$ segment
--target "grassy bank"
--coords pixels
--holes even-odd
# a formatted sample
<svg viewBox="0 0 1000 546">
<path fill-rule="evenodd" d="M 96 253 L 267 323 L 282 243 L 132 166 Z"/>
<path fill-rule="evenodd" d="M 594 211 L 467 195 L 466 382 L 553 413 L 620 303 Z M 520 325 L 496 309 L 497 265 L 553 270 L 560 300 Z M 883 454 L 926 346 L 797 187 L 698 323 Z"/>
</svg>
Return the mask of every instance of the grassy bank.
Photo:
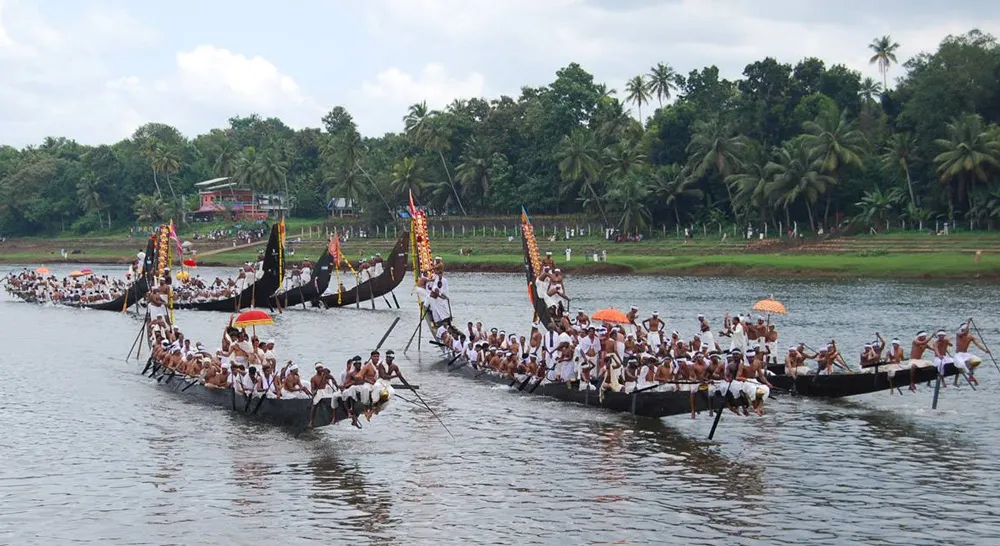
<svg viewBox="0 0 1000 546">
<path fill-rule="evenodd" d="M 596 237 L 553 242 L 544 240 L 539 243 L 542 250 L 552 250 L 561 268 L 577 274 L 623 273 L 655 275 L 746 276 L 782 276 L 848 278 L 861 277 L 884 278 L 983 278 L 1000 280 L 1000 234 L 968 233 L 941 237 L 904 233 L 879 236 L 862 236 L 791 243 L 775 241 L 770 245 L 748 247 L 746 240 L 703 238 L 692 241 L 669 237 L 652 239 L 638 243 L 612 243 Z M 0 246 L 0 263 L 34 263 L 87 262 L 123 263 L 134 255 L 141 239 L 108 236 L 100 238 L 11 240 Z M 451 271 L 522 271 L 521 245 L 518 238 L 496 237 L 440 237 L 433 241 L 434 253 L 444 257 Z M 254 259 L 262 246 L 230 250 L 231 243 L 196 241 L 196 247 L 206 255 L 198 261 L 204 265 L 230 266 Z M 361 239 L 353 238 L 343 245 L 345 255 L 353 258 L 388 250 L 394 241 L 385 238 Z M 289 261 L 315 259 L 326 245 L 319 239 L 307 239 L 295 245 L 296 253 Z M 592 263 L 583 259 L 592 249 L 607 250 L 607 262 Z M 80 251 L 63 261 L 58 252 L 64 248 Z M 565 262 L 564 249 L 573 248 L 572 262 Z M 471 251 L 472 255 L 460 255 L 460 250 Z"/>
</svg>

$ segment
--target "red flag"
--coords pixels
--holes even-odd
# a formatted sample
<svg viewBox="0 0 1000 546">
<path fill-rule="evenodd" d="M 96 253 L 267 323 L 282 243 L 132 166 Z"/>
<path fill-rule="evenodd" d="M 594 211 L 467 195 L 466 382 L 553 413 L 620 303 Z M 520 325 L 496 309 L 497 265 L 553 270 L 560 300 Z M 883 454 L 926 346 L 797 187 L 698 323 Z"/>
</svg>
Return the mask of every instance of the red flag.
<svg viewBox="0 0 1000 546">
<path fill-rule="evenodd" d="M 415 217 L 417 213 L 413 195 L 411 190 L 410 189 L 409 196 L 409 210 L 411 217 Z"/>
<path fill-rule="evenodd" d="M 339 239 L 339 235 L 336 234 L 335 233 L 328 246 L 328 251 L 330 255 L 333 259 L 336 268 L 340 268 L 342 256 Z"/>
</svg>

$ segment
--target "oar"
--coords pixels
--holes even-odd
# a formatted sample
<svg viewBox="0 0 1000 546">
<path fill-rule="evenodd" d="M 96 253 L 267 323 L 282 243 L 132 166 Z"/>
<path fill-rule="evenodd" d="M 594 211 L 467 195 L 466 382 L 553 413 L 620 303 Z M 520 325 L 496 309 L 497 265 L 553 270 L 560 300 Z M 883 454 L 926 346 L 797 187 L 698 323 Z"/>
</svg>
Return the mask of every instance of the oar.
<svg viewBox="0 0 1000 546">
<path fill-rule="evenodd" d="M 428 308 L 423 308 L 418 323 L 417 327 L 411 336 L 411 337 L 405 347 L 403 352 L 405 353 L 409 348 L 414 338 L 420 330 L 423 324 L 426 313 Z"/>
<path fill-rule="evenodd" d="M 394 290 L 391 290 L 390 293 L 392 297 L 397 309 L 401 308 L 396 297 L 394 293 Z"/>
<path fill-rule="evenodd" d="M 260 408 L 267 394 L 270 390 L 273 385 L 274 381 L 278 376 L 278 371 L 274 370 L 266 388 L 265 388 L 252 413 L 252 415 L 256 415 Z"/>
<path fill-rule="evenodd" d="M 400 321 L 400 317 L 395 317 L 393 322 L 383 336 L 379 342 L 375 349 L 376 351 L 380 349 L 387 338 L 398 323 Z"/>
<path fill-rule="evenodd" d="M 200 379 L 196 378 L 192 381 L 182 389 L 181 390 L 180 392 L 184 392 L 194 385 L 198 383 L 199 383 Z"/>
<path fill-rule="evenodd" d="M 125 361 L 128 361 L 132 353 L 135 349 L 140 339 L 142 334 L 146 327 L 149 321 L 149 311 L 147 308 L 147 313 L 132 346 L 126 356 Z"/>
<path fill-rule="evenodd" d="M 425 407 L 426 407 L 453 439 L 456 439 L 438 415 L 424 400 L 417 390 L 412 388 L 406 380 L 401 375 L 397 375 L 398 379 L 402 382 L 404 386 L 410 389 L 410 390 Z"/>
<path fill-rule="evenodd" d="M 975 324 L 970 317 L 970 322 L 975 330 L 977 335 L 979 339 L 983 344 L 983 346 L 986 350 L 987 354 L 989 354 L 992 361 L 997 368 L 1000 373 L 1000 366 L 997 362 L 976 324 Z"/>
<path fill-rule="evenodd" d="M 714 434 L 721 419 L 722 413 L 726 406 L 726 397 L 731 387 L 732 382 L 735 378 L 735 373 L 730 380 L 725 391 L 722 394 L 721 399 L 722 397 L 721 404 L 715 418 L 708 437 L 710 441 L 714 438 Z"/>
<path fill-rule="evenodd" d="M 142 372 L 140 373 L 145 376 L 146 373 L 153 364 L 153 358 L 154 357 L 150 356 Z"/>
</svg>

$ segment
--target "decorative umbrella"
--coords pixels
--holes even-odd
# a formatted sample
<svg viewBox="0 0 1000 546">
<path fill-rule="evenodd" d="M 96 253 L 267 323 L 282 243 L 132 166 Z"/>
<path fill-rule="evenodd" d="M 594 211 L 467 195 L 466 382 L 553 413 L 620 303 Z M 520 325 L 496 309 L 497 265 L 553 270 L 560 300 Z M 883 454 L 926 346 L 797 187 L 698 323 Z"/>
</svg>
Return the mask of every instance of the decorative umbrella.
<svg viewBox="0 0 1000 546">
<path fill-rule="evenodd" d="M 603 322 L 626 324 L 630 323 L 629 319 L 627 318 L 625 314 L 618 310 L 613 308 L 598 310 L 591 316 L 591 320 Z"/>
<path fill-rule="evenodd" d="M 85 275 L 89 275 L 94 273 L 93 272 L 92 270 L 88 268 L 85 268 L 80 271 Z"/>
<path fill-rule="evenodd" d="M 787 315 L 787 311 L 784 305 L 779 301 L 772 298 L 774 297 L 769 297 L 769 298 L 761 300 L 755 303 L 752 308 L 755 311 L 767 313 L 767 324 L 769 325 L 770 314 L 774 314 Z"/>
<path fill-rule="evenodd" d="M 86 275 L 87 274 L 82 271 L 78 270 L 75 270 L 71 272 L 70 271 L 69 276 L 74 278 L 79 277 Z"/>
<path fill-rule="evenodd" d="M 257 309 L 251 309 L 240 314 L 233 323 L 233 326 L 243 328 L 248 326 L 267 325 L 274 325 L 274 320 L 267 312 Z"/>
<path fill-rule="evenodd" d="M 183 260 L 183 265 L 189 267 L 193 267 L 191 268 L 197 267 L 197 264 L 195 260 L 191 258 L 188 258 Z"/>
<path fill-rule="evenodd" d="M 43 266 L 36 269 L 35 272 L 41 274 L 48 274 L 50 271 L 47 267 Z"/>
<path fill-rule="evenodd" d="M 779 301 L 769 297 L 769 298 L 761 300 L 755 303 L 752 308 L 753 310 L 770 314 L 774 314 L 787 315 L 787 311 L 784 305 Z"/>
</svg>

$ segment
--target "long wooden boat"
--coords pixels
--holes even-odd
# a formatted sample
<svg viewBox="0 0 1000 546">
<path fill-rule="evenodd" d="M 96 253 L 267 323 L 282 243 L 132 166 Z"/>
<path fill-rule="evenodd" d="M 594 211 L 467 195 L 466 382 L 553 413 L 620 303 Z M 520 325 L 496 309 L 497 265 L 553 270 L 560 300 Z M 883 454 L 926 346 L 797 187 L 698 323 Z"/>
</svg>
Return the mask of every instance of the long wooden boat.
<svg viewBox="0 0 1000 546">
<path fill-rule="evenodd" d="M 825 398 L 839 398 L 895 389 L 906 389 L 911 382 L 910 361 L 905 361 L 899 365 L 875 365 L 867 368 L 860 372 L 823 375 L 812 373 L 794 376 L 786 375 L 783 366 L 770 366 L 769 371 L 774 374 L 767 379 L 777 388 L 802 396 Z M 924 383 L 937 380 L 938 375 L 937 368 L 929 360 L 918 360 L 913 383 Z M 953 364 L 946 364 L 943 371 L 942 380 L 958 375 L 961 371 Z M 973 369 L 981 364 L 981 359 L 973 359 L 969 364 Z"/>
<path fill-rule="evenodd" d="M 328 287 L 333 270 L 331 263 L 333 259 L 325 248 L 322 253 L 316 261 L 311 272 L 311 282 L 307 285 L 294 288 L 286 291 L 273 294 L 269 299 L 269 306 L 273 308 L 280 307 L 286 309 L 291 309 L 307 302 L 317 306 L 319 297 Z"/>
<path fill-rule="evenodd" d="M 153 237 L 149 237 L 141 271 L 135 271 L 135 280 L 127 287 L 122 295 L 110 301 L 97 303 L 65 302 L 59 302 L 59 305 L 70 307 L 97 310 L 122 312 L 142 300 L 149 291 L 153 282 L 150 273 L 155 263 L 155 242 Z M 27 302 L 38 303 L 37 299 L 33 294 L 9 290 L 9 292 Z"/>
<path fill-rule="evenodd" d="M 189 309 L 207 311 L 216 311 L 233 312 L 256 305 L 262 305 L 268 302 L 271 297 L 280 285 L 282 274 L 280 270 L 281 265 L 284 261 L 284 250 L 281 243 L 279 232 L 280 223 L 272 226 L 264 254 L 261 277 L 248 287 L 242 290 L 240 294 L 227 298 L 202 302 L 187 302 L 174 304 L 174 309 Z"/>
<path fill-rule="evenodd" d="M 477 368 L 468 362 L 464 355 L 454 356 L 437 338 L 434 342 L 443 349 L 444 357 L 438 366 L 445 366 L 449 372 L 484 382 L 507 385 L 520 392 L 554 398 L 558 400 L 607 409 L 612 411 L 629 413 L 636 416 L 655 418 L 699 412 L 723 405 L 723 398 L 720 394 L 713 400 L 708 393 L 719 391 L 726 392 L 732 387 L 740 387 L 739 382 L 718 381 L 704 384 L 686 382 L 670 383 L 642 392 L 600 392 L 598 380 L 594 380 L 591 388 L 580 389 L 577 383 L 555 382 L 536 383 L 536 379 L 505 377 L 492 369 Z M 536 303 L 540 300 L 533 294 L 534 282 L 531 251 L 537 248 L 532 240 L 524 241 L 525 264 L 528 275 L 528 289 L 537 317 L 544 322 L 548 316 L 544 304 L 540 309 Z M 422 313 L 432 334 L 436 338 L 436 326 L 428 313 Z M 534 237 L 525 214 L 522 221 L 529 227 L 522 231 L 523 237 Z M 749 402 L 744 398 L 731 398 L 730 403 L 745 407 Z M 429 252 L 415 252 L 418 258 L 418 270 L 424 269 L 419 262 L 421 256 L 429 256 Z"/>
<path fill-rule="evenodd" d="M 383 264 L 383 273 L 343 292 L 330 294 L 321 297 L 320 300 L 326 308 L 354 305 L 371 300 L 374 308 L 374 300 L 392 291 L 400 285 L 406 273 L 408 260 L 407 249 L 409 245 L 410 232 L 403 232 L 400 236 L 388 257 Z"/>
<path fill-rule="evenodd" d="M 278 399 L 256 396 L 250 398 L 232 388 L 215 388 L 206 386 L 196 379 L 176 374 L 155 366 L 152 375 L 158 378 L 154 383 L 157 387 L 194 402 L 223 408 L 250 419 L 288 428 L 297 432 L 301 432 L 308 429 L 313 408 L 313 398 Z M 341 406 L 332 404 L 328 398 L 317 403 L 312 428 L 318 428 L 328 426 L 350 418 Z M 147 361 L 143 367 L 147 367 L 153 362 Z M 358 410 L 364 410 L 362 406 L 358 405 Z"/>
</svg>

